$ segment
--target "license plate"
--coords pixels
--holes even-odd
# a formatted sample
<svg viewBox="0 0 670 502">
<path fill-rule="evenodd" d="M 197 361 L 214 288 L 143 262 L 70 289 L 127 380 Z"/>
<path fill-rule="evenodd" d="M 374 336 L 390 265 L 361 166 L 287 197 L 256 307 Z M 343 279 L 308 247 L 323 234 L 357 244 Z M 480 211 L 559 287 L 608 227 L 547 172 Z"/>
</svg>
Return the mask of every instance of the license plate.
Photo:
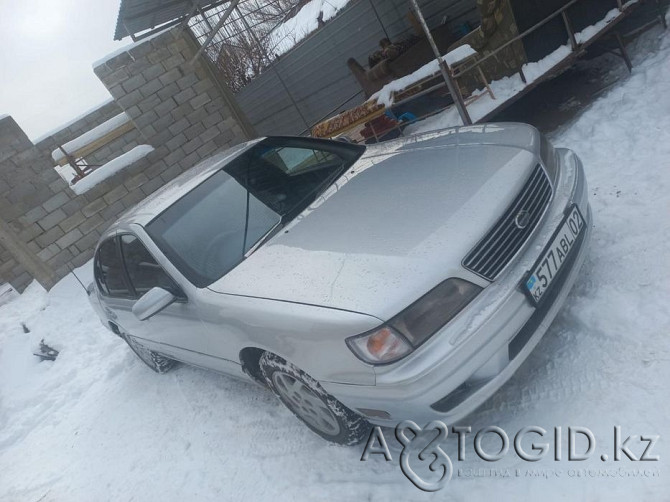
<svg viewBox="0 0 670 502">
<path fill-rule="evenodd" d="M 584 228 L 584 220 L 577 206 L 573 205 L 569 210 L 566 216 L 551 240 L 530 272 L 524 284 L 524 289 L 535 304 L 539 302 L 558 274 L 562 266 Z"/>
</svg>

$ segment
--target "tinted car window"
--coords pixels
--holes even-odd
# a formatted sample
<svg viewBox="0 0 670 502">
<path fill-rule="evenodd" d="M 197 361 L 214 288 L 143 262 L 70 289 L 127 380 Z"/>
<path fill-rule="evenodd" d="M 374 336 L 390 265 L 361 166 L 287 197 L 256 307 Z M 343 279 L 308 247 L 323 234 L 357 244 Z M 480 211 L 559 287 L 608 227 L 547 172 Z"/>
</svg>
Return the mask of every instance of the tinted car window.
<svg viewBox="0 0 670 502">
<path fill-rule="evenodd" d="M 160 265 L 156 261 L 139 239 L 133 235 L 127 234 L 121 236 L 121 248 L 128 276 L 137 296 L 141 296 L 154 287 L 159 287 L 171 292 L 177 296 L 183 296 L 175 282 L 171 279 Z"/>
<path fill-rule="evenodd" d="M 244 259 L 246 253 L 265 236 L 294 217 L 319 195 L 350 165 L 361 155 L 364 148 L 342 143 L 322 142 L 298 138 L 276 139 L 263 140 L 231 162 L 176 202 L 147 225 L 146 230 L 163 252 L 188 280 L 199 287 L 205 287 L 224 275 Z"/>
<path fill-rule="evenodd" d="M 102 243 L 99 248 L 96 256 L 95 265 L 95 277 L 100 290 L 105 294 L 110 296 L 127 297 L 132 296 L 125 281 L 122 260 L 120 255 L 116 238 L 110 238 Z"/>
</svg>

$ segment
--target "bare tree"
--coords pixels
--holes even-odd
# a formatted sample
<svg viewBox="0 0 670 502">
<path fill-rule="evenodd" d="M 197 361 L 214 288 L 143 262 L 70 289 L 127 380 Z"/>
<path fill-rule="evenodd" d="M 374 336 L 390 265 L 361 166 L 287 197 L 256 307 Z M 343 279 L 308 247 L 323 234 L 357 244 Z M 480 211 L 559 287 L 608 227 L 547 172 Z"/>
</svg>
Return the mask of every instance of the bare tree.
<svg viewBox="0 0 670 502">
<path fill-rule="evenodd" d="M 206 53 L 219 69 L 233 91 L 238 91 L 271 64 L 278 56 L 278 48 L 293 45 L 302 34 L 287 34 L 277 28 L 296 14 L 310 0 L 242 0 L 217 33 Z M 216 25 L 225 10 L 226 5 L 206 11 L 204 18 L 199 16 L 190 23 L 191 28 L 198 39 L 202 42 L 210 32 L 211 28 Z"/>
</svg>

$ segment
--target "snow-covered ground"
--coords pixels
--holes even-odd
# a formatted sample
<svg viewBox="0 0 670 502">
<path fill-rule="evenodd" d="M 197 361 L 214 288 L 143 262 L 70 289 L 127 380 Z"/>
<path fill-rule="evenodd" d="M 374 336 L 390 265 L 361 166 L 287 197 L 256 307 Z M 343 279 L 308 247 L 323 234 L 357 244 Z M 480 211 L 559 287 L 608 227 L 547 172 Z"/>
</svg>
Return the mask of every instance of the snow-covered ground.
<svg viewBox="0 0 670 502">
<path fill-rule="evenodd" d="M 429 494 L 418 491 L 399 471 L 397 447 L 392 462 L 384 462 L 377 456 L 361 463 L 362 447 L 334 447 L 309 432 L 266 389 L 184 365 L 165 376 L 150 372 L 123 343 L 100 325 L 77 281 L 70 275 L 47 294 L 35 283 L 23 295 L 0 307 L 0 501 L 202 500 L 537 500 L 667 500 L 670 496 L 670 451 L 668 447 L 670 360 L 670 35 L 655 28 L 631 47 L 635 70 L 551 138 L 557 145 L 573 148 L 583 159 L 589 182 L 595 225 L 591 250 L 573 292 L 546 336 L 506 386 L 463 423 L 476 430 L 495 424 L 512 435 L 526 425 L 556 427 L 581 426 L 590 428 L 598 439 L 597 455 L 585 462 L 554 461 L 551 455 L 531 465 L 510 453 L 498 462 L 487 463 L 474 457 L 471 437 L 467 444 L 465 461 L 457 461 L 455 440 L 450 437 L 445 448 L 457 472 L 441 493 Z M 625 435 L 660 435 L 656 462 L 612 462 L 613 427 L 618 424 Z M 42 338 L 61 352 L 56 362 L 39 362 L 31 353 Z M 512 471 L 512 477 L 491 476 L 491 469 Z M 546 474 L 528 478 L 524 473 L 530 468 Z M 609 462 L 599 460 L 602 452 L 611 453 Z M 614 476 L 600 474 L 602 469 L 615 470 Z"/>
</svg>

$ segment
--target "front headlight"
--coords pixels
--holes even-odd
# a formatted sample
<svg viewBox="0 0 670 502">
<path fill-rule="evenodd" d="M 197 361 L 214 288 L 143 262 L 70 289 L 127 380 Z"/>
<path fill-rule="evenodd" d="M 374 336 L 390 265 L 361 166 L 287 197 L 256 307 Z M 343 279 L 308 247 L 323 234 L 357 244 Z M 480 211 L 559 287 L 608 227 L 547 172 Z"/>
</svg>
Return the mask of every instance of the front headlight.
<svg viewBox="0 0 670 502">
<path fill-rule="evenodd" d="M 468 304 L 483 288 L 459 278 L 452 278 L 443 282 L 391 319 L 383 326 L 372 332 L 348 338 L 346 341 L 351 350 L 361 359 L 372 364 L 383 364 L 395 361 L 405 356 L 423 343 L 446 324 Z"/>
</svg>

